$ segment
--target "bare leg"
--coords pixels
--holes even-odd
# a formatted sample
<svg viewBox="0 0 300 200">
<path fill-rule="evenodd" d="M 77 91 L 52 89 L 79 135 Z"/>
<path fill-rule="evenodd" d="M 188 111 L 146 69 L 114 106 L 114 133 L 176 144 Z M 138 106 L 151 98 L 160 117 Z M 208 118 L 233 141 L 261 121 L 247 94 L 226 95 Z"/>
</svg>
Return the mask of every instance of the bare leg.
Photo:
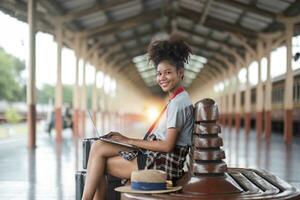
<svg viewBox="0 0 300 200">
<path fill-rule="evenodd" d="M 95 194 L 93 200 L 104 199 L 105 199 L 105 194 L 107 186 L 106 179 L 106 178 L 104 175 L 100 181 Z"/>
<path fill-rule="evenodd" d="M 106 172 L 111 175 L 117 177 L 127 179 L 129 179 L 133 170 L 138 170 L 137 163 L 136 159 L 132 160 L 133 161 L 128 161 L 118 156 L 113 157 L 109 158 L 108 157 L 106 164 Z M 106 182 L 105 177 L 104 177 L 99 184 L 94 197 L 94 200 L 103 199 L 105 199 L 106 185 L 107 187 Z"/>
<path fill-rule="evenodd" d="M 98 184 L 103 181 L 105 169 L 107 166 L 108 173 L 112 172 L 117 175 L 117 174 L 113 168 L 122 166 L 122 171 L 127 168 L 130 169 L 124 171 L 128 171 L 132 169 L 137 169 L 136 161 L 132 162 L 126 161 L 126 165 L 124 166 L 125 163 L 119 163 L 123 160 L 122 158 L 118 159 L 118 152 L 121 150 L 129 150 L 128 148 L 100 141 L 96 141 L 92 146 L 89 157 L 88 165 L 87 170 L 86 184 L 85 185 L 82 200 L 92 200 L 97 188 L 101 194 L 103 190 L 101 185 Z M 106 195 L 104 194 L 99 196 L 100 199 Z M 127 172 L 126 177 L 120 177 L 123 178 L 129 178 Z M 125 175 L 124 173 L 119 175 Z M 110 158 L 115 157 L 117 158 Z"/>
<path fill-rule="evenodd" d="M 113 176 L 125 179 L 129 179 L 131 176 L 131 172 L 135 170 L 138 170 L 137 161 L 137 159 L 136 158 L 130 161 L 128 161 L 119 156 L 114 156 L 116 157 L 112 157 L 107 160 L 107 166 L 106 164 L 107 173 Z"/>
</svg>

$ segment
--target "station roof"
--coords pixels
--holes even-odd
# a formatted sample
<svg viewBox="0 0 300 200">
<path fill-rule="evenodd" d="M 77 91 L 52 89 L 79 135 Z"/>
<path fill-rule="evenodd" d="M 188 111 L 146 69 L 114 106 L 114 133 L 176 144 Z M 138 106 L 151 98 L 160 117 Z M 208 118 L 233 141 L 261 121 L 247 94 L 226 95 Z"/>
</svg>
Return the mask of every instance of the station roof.
<svg viewBox="0 0 300 200">
<path fill-rule="evenodd" d="M 96 51 L 104 58 L 107 65 L 117 72 L 125 76 L 142 89 L 150 88 L 153 93 L 160 94 L 160 89 L 154 84 L 155 78 L 154 68 L 148 65 L 145 55 L 148 45 L 153 38 L 162 38 L 175 31 L 183 36 L 192 48 L 195 56 L 191 60 L 191 64 L 187 67 L 184 84 L 188 88 L 196 78 L 206 80 L 214 77 L 227 69 L 229 64 L 235 65 L 239 59 L 245 59 L 246 52 L 250 49 L 256 50 L 258 37 L 267 33 L 280 33 L 286 28 L 280 19 L 284 17 L 292 17 L 300 14 L 300 1 L 292 0 L 39 0 L 37 6 L 37 30 L 54 34 L 57 26 L 62 25 L 64 32 L 64 44 L 70 47 L 74 47 L 75 37 L 80 36 L 88 46 L 88 50 Z M 0 10 L 23 21 L 27 21 L 27 0 L 5 0 L 0 2 Z M 294 34 L 298 35 L 300 31 L 300 26 L 296 24 Z"/>
</svg>

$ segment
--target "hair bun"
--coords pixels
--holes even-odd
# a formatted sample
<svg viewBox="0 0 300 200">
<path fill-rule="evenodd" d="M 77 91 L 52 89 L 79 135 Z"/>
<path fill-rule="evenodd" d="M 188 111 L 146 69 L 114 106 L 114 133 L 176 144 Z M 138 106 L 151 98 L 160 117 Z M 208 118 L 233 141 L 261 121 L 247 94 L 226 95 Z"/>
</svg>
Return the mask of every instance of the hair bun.
<svg viewBox="0 0 300 200">
<path fill-rule="evenodd" d="M 152 61 L 154 64 L 156 68 L 160 61 L 165 60 L 166 60 L 173 62 L 171 63 L 176 65 L 176 67 L 183 67 L 184 63 L 188 63 L 190 55 L 192 52 L 191 48 L 186 44 L 181 36 L 177 34 L 171 34 L 168 40 L 158 40 L 151 42 L 148 48 L 148 51 L 149 61 Z"/>
</svg>

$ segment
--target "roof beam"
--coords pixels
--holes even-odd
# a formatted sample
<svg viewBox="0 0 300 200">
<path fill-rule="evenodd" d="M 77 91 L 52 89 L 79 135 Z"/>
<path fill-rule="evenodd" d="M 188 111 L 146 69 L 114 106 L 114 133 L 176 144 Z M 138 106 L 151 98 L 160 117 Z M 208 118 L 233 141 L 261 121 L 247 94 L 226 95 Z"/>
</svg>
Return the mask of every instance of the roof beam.
<svg viewBox="0 0 300 200">
<path fill-rule="evenodd" d="M 215 59 L 210 59 L 209 62 L 209 64 L 216 67 L 219 71 L 219 73 L 224 73 L 226 70 L 227 69 L 223 66 L 220 65 L 222 64 Z"/>
<path fill-rule="evenodd" d="M 241 34 L 246 36 L 244 37 L 248 37 L 251 38 L 256 37 L 256 35 L 257 33 L 252 30 L 246 28 L 236 24 L 232 24 L 225 21 L 218 20 L 214 18 L 208 16 L 204 24 L 204 26 L 208 27 L 209 28 L 218 30 L 223 31 L 227 31 L 236 33 L 240 33 Z M 180 8 L 179 15 L 180 16 L 187 18 L 191 20 L 197 25 L 198 22 L 194 19 L 197 19 L 199 15 L 200 14 L 192 10 L 184 8 Z"/>
<path fill-rule="evenodd" d="M 210 68 L 211 68 L 207 63 L 205 67 L 204 67 L 202 72 L 198 74 L 198 76 L 194 79 L 190 85 L 190 86 L 197 82 L 198 80 L 202 80 L 206 82 L 216 77 L 216 74 L 213 73 Z"/>
<path fill-rule="evenodd" d="M 132 40 L 136 40 L 138 38 L 150 35 L 152 35 L 158 31 L 160 30 L 158 29 L 151 29 L 151 31 L 142 34 L 136 33 L 131 36 L 127 38 L 120 38 L 119 36 L 117 42 L 103 45 L 102 47 L 105 48 L 111 48 L 111 46 L 118 46 L 123 45 L 128 42 Z"/>
<path fill-rule="evenodd" d="M 257 54 L 256 53 L 254 48 L 247 42 L 247 38 L 242 35 L 237 34 L 228 32 L 229 35 L 236 40 L 248 51 L 253 55 Z"/>
<path fill-rule="evenodd" d="M 217 67 L 213 64 L 211 63 L 213 62 L 208 62 L 210 63 L 205 64 L 203 69 L 202 72 L 199 73 L 200 76 L 202 74 L 203 75 L 208 72 L 212 75 L 214 75 L 210 77 L 214 78 L 217 77 L 218 74 L 226 70 L 219 68 L 221 67 Z"/>
<path fill-rule="evenodd" d="M 215 53 L 216 52 L 220 54 L 226 55 L 226 57 L 229 57 L 234 58 L 234 55 L 233 57 L 232 52 L 229 52 L 225 53 L 221 51 L 218 49 L 213 49 L 205 45 L 201 45 L 197 44 L 194 42 L 189 38 L 184 38 L 189 42 L 187 43 L 198 48 L 207 50 L 208 51 Z M 218 43 L 218 45 L 222 45 L 220 44 Z"/>
<path fill-rule="evenodd" d="M 276 14 L 273 13 L 266 10 L 264 10 L 260 9 L 253 4 L 248 4 L 250 5 L 245 4 L 230 0 L 214 0 L 217 2 L 221 4 L 225 4 L 232 7 L 240 9 L 247 12 L 251 12 L 262 16 L 264 17 L 271 18 L 276 18 Z"/>
<path fill-rule="evenodd" d="M 67 14 L 60 16 L 59 16 L 57 20 L 61 21 L 62 23 L 66 23 L 82 17 L 86 15 L 88 15 L 92 14 L 96 12 L 103 12 L 117 5 L 119 5 L 128 2 L 128 0 L 110 0 L 103 3 L 101 3 L 101 4 L 96 1 L 98 3 L 95 3 L 90 7 L 72 12 L 68 12 Z"/>
<path fill-rule="evenodd" d="M 117 38 L 117 42 L 113 43 L 104 44 L 105 40 L 105 37 L 93 38 L 98 40 L 97 41 L 94 45 L 93 44 L 89 51 L 91 53 L 96 50 L 97 50 L 97 48 L 102 51 L 106 51 L 108 49 L 112 48 L 119 47 L 126 53 L 127 57 L 131 57 L 127 54 L 127 50 L 124 48 L 123 44 L 131 40 L 133 40 L 137 38 L 135 37 L 140 37 L 148 35 L 151 35 L 160 30 L 152 28 L 149 32 L 145 34 L 141 34 L 133 35 L 130 37 L 122 39 L 120 38 L 116 35 L 114 36 Z M 136 29 L 138 26 L 135 27 L 135 28 Z"/>
<path fill-rule="evenodd" d="M 204 39 L 209 40 L 210 40 L 217 43 L 221 45 L 221 44 L 236 50 L 239 51 L 243 50 L 245 48 L 240 48 L 244 46 L 241 45 L 241 47 L 232 45 L 225 41 L 215 39 L 209 35 L 206 35 L 200 34 L 194 31 L 188 30 L 185 28 L 181 28 L 178 30 L 183 30 L 181 31 L 186 32 L 192 35 L 195 35 Z"/>
<path fill-rule="evenodd" d="M 231 58 L 235 58 L 231 55 L 233 54 L 227 53 L 225 53 L 221 51 L 218 49 L 213 49 L 209 47 L 202 45 L 198 45 L 190 42 L 189 44 L 192 44 L 190 45 L 195 46 L 199 48 L 200 49 L 205 49 L 203 50 L 213 52 L 214 56 L 216 54 L 224 55 L 222 56 L 229 58 L 229 57 Z"/>
<path fill-rule="evenodd" d="M 298 0 L 296 0 L 294 3 L 290 4 L 290 6 L 284 11 L 284 15 L 287 16 L 292 16 L 299 15 L 300 13 L 300 8 L 299 10 L 300 6 L 300 1 Z"/>
<path fill-rule="evenodd" d="M 0 1 L 0 10 L 22 21 L 27 22 L 27 15 L 28 13 L 27 8 L 27 4 L 22 2 Z M 36 13 L 37 25 L 37 29 L 42 30 L 46 32 L 54 34 L 53 20 L 52 20 L 50 16 L 46 15 L 43 13 L 37 10 Z"/>
<path fill-rule="evenodd" d="M 88 29 L 83 31 L 83 35 L 88 36 L 90 36 L 96 34 L 111 34 L 111 31 L 122 30 L 131 28 L 137 25 L 137 24 L 141 24 L 150 21 L 152 21 L 160 17 L 160 10 L 158 9 L 154 10 L 150 10 L 146 12 L 142 12 L 141 14 L 134 16 L 131 17 L 124 20 L 122 20 L 115 22 L 109 22 L 105 25 L 91 29 Z"/>
<path fill-rule="evenodd" d="M 213 1 L 214 0 L 206 0 L 205 4 L 201 17 L 199 21 L 200 24 L 204 24 L 205 21 L 210 8 Z"/>
<path fill-rule="evenodd" d="M 227 69 L 230 69 L 232 67 L 237 67 L 233 64 L 235 63 L 233 63 L 228 60 L 229 59 L 220 54 L 216 54 L 215 57 L 220 60 L 227 65 Z"/>
</svg>

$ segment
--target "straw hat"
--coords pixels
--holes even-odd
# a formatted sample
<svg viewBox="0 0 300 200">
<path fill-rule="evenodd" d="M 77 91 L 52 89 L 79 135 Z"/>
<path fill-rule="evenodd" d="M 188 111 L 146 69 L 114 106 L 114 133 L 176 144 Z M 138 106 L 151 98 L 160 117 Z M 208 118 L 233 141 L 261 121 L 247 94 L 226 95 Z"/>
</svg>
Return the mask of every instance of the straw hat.
<svg viewBox="0 0 300 200">
<path fill-rule="evenodd" d="M 114 189 L 119 192 L 132 193 L 141 193 L 145 194 L 162 193 L 174 192 L 179 190 L 183 187 L 179 186 L 176 187 L 168 186 L 166 178 L 167 177 L 165 172 L 158 170 L 142 170 L 138 171 L 133 171 L 131 175 L 131 185 L 123 186 Z"/>
</svg>

